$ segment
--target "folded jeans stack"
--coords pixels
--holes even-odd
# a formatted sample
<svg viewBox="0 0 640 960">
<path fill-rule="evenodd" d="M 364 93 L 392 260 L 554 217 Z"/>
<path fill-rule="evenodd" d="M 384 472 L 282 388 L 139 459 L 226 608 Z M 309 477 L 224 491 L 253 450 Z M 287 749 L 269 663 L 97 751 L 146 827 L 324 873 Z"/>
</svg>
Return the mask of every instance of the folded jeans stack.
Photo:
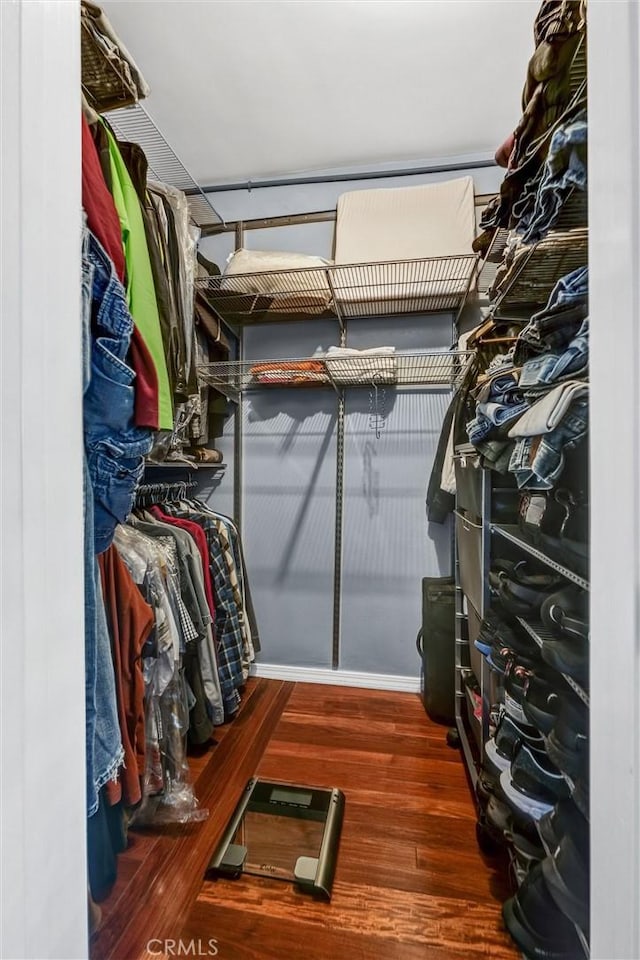
<svg viewBox="0 0 640 960">
<path fill-rule="evenodd" d="M 488 439 L 506 439 L 506 427 L 525 412 L 529 405 L 523 395 L 518 382 L 518 373 L 512 368 L 500 371 L 482 385 L 477 395 L 476 417 L 467 424 L 467 434 L 470 442 L 476 445 Z"/>
<path fill-rule="evenodd" d="M 585 191 L 587 182 L 587 115 L 584 109 L 576 118 L 559 126 L 552 135 L 547 157 L 540 173 L 525 185 L 522 196 L 513 204 L 512 215 L 517 222 L 515 229 L 525 243 L 541 240 L 555 224 L 566 200 L 573 190 Z"/>
<path fill-rule="evenodd" d="M 517 365 L 522 364 L 532 356 L 543 352 L 564 349 L 579 331 L 582 323 L 588 315 L 588 267 L 584 266 L 572 271 L 559 279 L 554 287 L 544 308 L 533 315 L 528 324 L 521 330 L 515 349 L 514 360 Z"/>
<path fill-rule="evenodd" d="M 519 487 L 531 490 L 551 490 L 564 470 L 566 452 L 576 446 L 588 433 L 588 383 L 582 377 L 586 377 L 588 369 L 588 342 L 589 320 L 585 317 L 579 330 L 562 352 L 541 354 L 525 362 L 521 370 L 519 384 L 530 405 L 524 415 L 509 429 L 509 437 L 517 441 L 510 460 L 509 470 L 514 473 Z"/>
</svg>

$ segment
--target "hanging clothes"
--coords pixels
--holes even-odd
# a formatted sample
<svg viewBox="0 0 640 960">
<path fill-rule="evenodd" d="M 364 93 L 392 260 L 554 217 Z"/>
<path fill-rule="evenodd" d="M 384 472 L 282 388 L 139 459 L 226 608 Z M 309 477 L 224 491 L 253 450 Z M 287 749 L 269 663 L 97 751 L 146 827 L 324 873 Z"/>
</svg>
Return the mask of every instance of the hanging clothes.
<svg viewBox="0 0 640 960">
<path fill-rule="evenodd" d="M 82 201 L 89 227 L 100 242 L 111 260 L 116 274 L 121 283 L 125 283 L 125 263 L 120 222 L 104 174 L 97 148 L 86 120 L 82 115 Z M 130 363 L 136 375 L 135 384 L 134 417 L 137 426 L 158 430 L 158 379 L 153 360 L 138 329 L 134 325 L 130 346 Z"/>
<path fill-rule="evenodd" d="M 109 804 L 116 804 L 122 799 L 127 806 L 136 806 L 142 798 L 141 781 L 144 774 L 145 751 L 144 680 L 142 669 L 142 650 L 154 627 L 153 609 L 146 603 L 113 543 L 98 559 L 112 647 L 119 723 L 124 752 L 124 766 L 119 779 L 106 785 L 106 794 Z"/>
<path fill-rule="evenodd" d="M 153 278 L 139 200 L 114 136 L 101 119 L 107 138 L 110 155 L 112 185 L 114 202 L 120 219 L 127 273 L 127 300 L 132 316 L 153 358 L 158 379 L 158 421 L 160 429 L 172 430 L 173 426 L 173 408 Z"/>
</svg>

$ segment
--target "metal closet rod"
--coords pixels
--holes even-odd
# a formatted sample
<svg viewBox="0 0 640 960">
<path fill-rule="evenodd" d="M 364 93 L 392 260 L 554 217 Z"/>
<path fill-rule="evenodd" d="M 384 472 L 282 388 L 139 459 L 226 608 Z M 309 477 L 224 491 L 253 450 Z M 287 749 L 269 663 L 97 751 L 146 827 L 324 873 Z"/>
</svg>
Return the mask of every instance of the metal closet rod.
<svg viewBox="0 0 640 960">
<path fill-rule="evenodd" d="M 203 193 L 216 193 L 246 190 L 250 192 L 255 189 L 355 181 L 375 179 L 383 179 L 426 174 L 487 168 L 496 166 L 495 158 L 488 156 L 484 158 L 466 161 L 462 158 L 446 163 L 433 163 L 417 167 L 385 170 L 372 170 L 350 173 L 340 173 L 309 176 L 295 176 L 201 185 L 198 189 L 188 189 L 184 192 L 188 195 Z"/>
</svg>

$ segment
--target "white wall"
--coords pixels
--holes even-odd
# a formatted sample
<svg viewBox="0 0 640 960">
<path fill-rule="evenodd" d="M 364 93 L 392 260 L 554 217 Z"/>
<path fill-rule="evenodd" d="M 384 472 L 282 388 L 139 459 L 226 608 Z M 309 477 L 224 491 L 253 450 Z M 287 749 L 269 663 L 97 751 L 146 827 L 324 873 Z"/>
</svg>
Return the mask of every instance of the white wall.
<svg viewBox="0 0 640 960">
<path fill-rule="evenodd" d="M 533 49 L 532 27 L 539 0 L 321 0 L 301 2 L 282 0 L 167 0 L 151 3 L 140 0 L 106 0 L 101 4 L 137 60 L 152 90 L 146 106 L 195 178 L 202 184 L 328 168 L 496 151 L 518 120 L 525 65 Z"/>
<path fill-rule="evenodd" d="M 0 955 L 7 960 L 70 960 L 87 956 L 86 926 L 83 570 L 80 273 L 80 110 L 79 4 L 64 2 L 31 3 L 4 0 L 0 5 L 1 79 L 1 154 L 2 434 L 2 544 L 0 792 L 1 870 Z"/>
<path fill-rule="evenodd" d="M 591 601 L 591 717 L 592 955 L 595 960 L 637 960 L 640 956 L 640 616 L 639 608 L 640 566 L 640 395 L 640 218 L 640 113 L 638 95 L 640 88 L 640 37 L 638 4 L 632 0 L 589 0 L 589 149 L 591 436 Z"/>
</svg>

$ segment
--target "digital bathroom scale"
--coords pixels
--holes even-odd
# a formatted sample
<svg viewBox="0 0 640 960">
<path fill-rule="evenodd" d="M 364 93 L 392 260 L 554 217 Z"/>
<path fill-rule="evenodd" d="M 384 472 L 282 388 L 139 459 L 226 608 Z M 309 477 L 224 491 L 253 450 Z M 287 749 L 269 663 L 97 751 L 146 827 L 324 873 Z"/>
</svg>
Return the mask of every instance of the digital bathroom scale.
<svg viewBox="0 0 640 960">
<path fill-rule="evenodd" d="M 330 901 L 346 798 L 337 788 L 325 789 L 254 779 L 250 780 L 207 869 L 207 876 L 240 877 L 243 873 L 292 882 L 303 891 Z"/>
</svg>

